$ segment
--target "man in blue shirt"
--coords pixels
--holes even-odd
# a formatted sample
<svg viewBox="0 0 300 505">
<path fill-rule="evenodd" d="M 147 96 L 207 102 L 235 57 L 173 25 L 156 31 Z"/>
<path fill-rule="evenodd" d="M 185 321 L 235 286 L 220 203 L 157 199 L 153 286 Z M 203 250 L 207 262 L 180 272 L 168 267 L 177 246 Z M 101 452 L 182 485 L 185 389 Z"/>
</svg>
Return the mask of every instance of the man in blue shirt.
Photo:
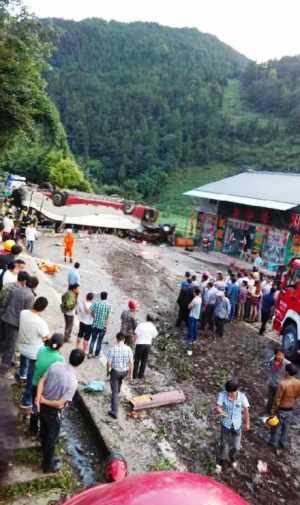
<svg viewBox="0 0 300 505">
<path fill-rule="evenodd" d="M 245 430 L 249 431 L 250 427 L 249 408 L 249 403 L 245 394 L 239 391 L 238 383 L 234 380 L 229 380 L 225 385 L 225 390 L 218 395 L 217 404 L 217 411 L 221 417 L 221 422 L 220 455 L 216 469 L 218 472 L 222 472 L 222 467 L 228 455 L 233 467 L 237 468 L 237 459 L 241 445 L 241 438 L 243 419 L 244 416 Z"/>
<path fill-rule="evenodd" d="M 230 302 L 231 307 L 229 319 L 231 321 L 235 318 L 239 295 L 239 286 L 236 281 L 237 280 L 235 276 L 231 276 L 231 281 L 227 288 L 227 295 Z"/>
<path fill-rule="evenodd" d="M 276 288 L 272 287 L 270 291 L 270 293 L 265 294 L 263 297 L 262 301 L 261 318 L 261 327 L 259 333 L 261 335 L 263 335 L 266 329 L 266 325 L 269 320 L 271 317 L 271 313 L 275 303 L 275 296 Z"/>
<path fill-rule="evenodd" d="M 80 285 L 80 275 L 79 271 L 80 265 L 77 261 L 74 265 L 74 267 L 69 271 L 68 278 L 68 286 L 70 286 L 76 284 Z"/>
<path fill-rule="evenodd" d="M 192 280 L 191 275 L 191 273 L 187 271 L 186 273 L 185 271 L 185 277 L 183 281 L 181 283 L 181 289 L 188 287 L 190 287 L 190 284 Z"/>
</svg>

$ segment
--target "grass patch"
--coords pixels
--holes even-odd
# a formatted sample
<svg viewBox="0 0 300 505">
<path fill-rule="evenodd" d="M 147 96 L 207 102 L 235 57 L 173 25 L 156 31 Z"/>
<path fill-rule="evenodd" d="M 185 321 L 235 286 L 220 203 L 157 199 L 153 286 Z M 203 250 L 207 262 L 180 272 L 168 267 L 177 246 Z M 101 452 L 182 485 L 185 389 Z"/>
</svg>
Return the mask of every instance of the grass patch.
<svg viewBox="0 0 300 505">
<path fill-rule="evenodd" d="M 169 460 L 167 458 L 161 457 L 162 458 L 158 458 L 150 465 L 149 466 L 149 471 L 167 471 L 174 470 L 176 467 L 176 463 Z"/>
<path fill-rule="evenodd" d="M 223 100 L 223 112 L 224 116 L 230 120 L 231 124 L 236 124 L 242 121 L 250 121 L 257 120 L 259 125 L 263 126 L 267 125 L 269 120 L 273 118 L 273 116 L 267 114 L 263 114 L 258 112 L 249 110 L 242 102 L 241 97 L 241 82 L 237 79 L 229 79 L 224 91 Z M 278 118 L 275 119 L 279 122 Z"/>
<path fill-rule="evenodd" d="M 0 497 L 1 499 L 16 498 L 20 496 L 31 495 L 35 496 L 54 489 L 61 489 L 64 495 L 68 495 L 72 494 L 76 491 L 78 491 L 78 485 L 70 465 L 64 464 L 60 472 L 47 477 L 41 478 L 37 477 L 37 478 L 27 482 L 1 486 Z"/>
<path fill-rule="evenodd" d="M 167 222 L 171 224 L 176 224 L 178 230 L 184 234 L 188 233 L 189 218 L 193 209 L 197 206 L 197 200 L 183 195 L 183 193 L 195 188 L 237 173 L 240 169 L 236 166 L 230 164 L 216 163 L 212 163 L 207 166 L 182 168 L 170 174 L 168 182 L 164 190 L 157 199 L 149 202 L 160 210 L 160 214 L 159 223 Z"/>
</svg>

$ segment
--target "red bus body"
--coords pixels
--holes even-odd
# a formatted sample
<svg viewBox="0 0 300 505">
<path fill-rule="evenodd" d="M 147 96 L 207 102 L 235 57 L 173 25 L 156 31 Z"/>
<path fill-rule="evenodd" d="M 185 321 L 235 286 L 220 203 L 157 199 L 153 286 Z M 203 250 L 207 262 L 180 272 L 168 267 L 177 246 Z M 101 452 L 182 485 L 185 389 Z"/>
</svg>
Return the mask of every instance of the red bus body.
<svg viewBox="0 0 300 505">
<path fill-rule="evenodd" d="M 84 196 L 69 193 L 66 200 L 65 205 L 91 205 L 109 207 L 119 210 L 122 210 L 124 213 L 125 203 L 123 200 L 112 199 L 106 198 L 100 199 L 102 198 L 93 197 L 93 195 L 88 195 Z M 142 219 L 144 218 L 146 207 L 141 204 L 135 204 L 131 215 L 137 218 Z M 51 196 L 51 194 L 48 195 Z"/>
<path fill-rule="evenodd" d="M 153 472 L 141 475 L 134 475 L 116 483 L 97 486 L 93 488 L 89 489 L 65 502 L 65 505 L 248 505 L 250 504 L 228 487 L 212 479 L 195 473 L 173 472 Z"/>
</svg>

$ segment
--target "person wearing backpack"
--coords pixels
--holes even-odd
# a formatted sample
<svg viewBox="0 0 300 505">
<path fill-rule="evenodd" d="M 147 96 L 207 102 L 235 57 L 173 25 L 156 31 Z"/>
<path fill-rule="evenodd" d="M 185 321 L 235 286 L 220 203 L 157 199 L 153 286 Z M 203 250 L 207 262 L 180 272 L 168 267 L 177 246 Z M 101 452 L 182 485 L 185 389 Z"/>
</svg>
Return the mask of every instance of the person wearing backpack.
<svg viewBox="0 0 300 505">
<path fill-rule="evenodd" d="M 62 299 L 61 308 L 62 312 L 64 315 L 65 322 L 64 341 L 66 342 L 70 341 L 74 323 L 74 319 L 76 311 L 77 301 L 80 290 L 79 284 L 73 284 L 69 286 L 68 291 L 62 295 Z"/>
</svg>

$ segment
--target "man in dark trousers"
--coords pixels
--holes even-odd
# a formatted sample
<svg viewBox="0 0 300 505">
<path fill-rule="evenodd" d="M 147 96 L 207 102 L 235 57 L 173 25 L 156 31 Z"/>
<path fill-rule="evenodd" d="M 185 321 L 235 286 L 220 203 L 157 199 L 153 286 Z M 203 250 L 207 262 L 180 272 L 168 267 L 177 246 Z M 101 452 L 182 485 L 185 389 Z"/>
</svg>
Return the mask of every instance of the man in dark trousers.
<svg viewBox="0 0 300 505">
<path fill-rule="evenodd" d="M 75 370 L 84 360 L 85 355 L 82 349 L 74 349 L 70 354 L 69 363 L 58 362 L 51 365 L 45 375 L 40 379 L 37 390 L 36 403 L 37 409 L 40 415 L 40 435 L 42 450 L 42 468 L 44 473 L 57 472 L 59 469 L 59 462 L 54 460 L 55 446 L 59 436 L 63 409 L 73 398 L 77 388 L 77 380 Z"/>
<path fill-rule="evenodd" d="M 93 317 L 92 329 L 92 333 L 90 343 L 89 353 L 88 358 L 93 356 L 98 357 L 101 351 L 102 342 L 105 335 L 110 317 L 111 311 L 111 306 L 107 300 L 108 296 L 108 292 L 100 292 L 100 301 L 95 301 L 92 305 L 90 309 Z"/>
<path fill-rule="evenodd" d="M 270 320 L 271 316 L 272 310 L 275 304 L 275 296 L 276 288 L 272 287 L 269 293 L 265 294 L 262 299 L 261 320 L 261 327 L 259 333 L 261 335 L 265 334 L 266 326 L 267 322 Z"/>
<path fill-rule="evenodd" d="M 6 309 L 7 303 L 10 296 L 10 293 L 19 287 L 26 286 L 26 283 L 30 280 L 30 276 L 27 272 L 23 271 L 18 274 L 17 282 L 6 285 L 0 292 L 0 351 L 1 355 L 6 349 L 5 334 L 4 322 L 2 321 L 2 317 Z"/>
<path fill-rule="evenodd" d="M 61 309 L 63 313 L 65 322 L 65 327 L 64 336 L 65 342 L 69 342 L 71 338 L 74 322 L 75 316 L 78 297 L 80 290 L 79 284 L 73 284 L 69 286 L 68 291 L 62 295 Z"/>
<path fill-rule="evenodd" d="M 2 316 L 2 321 L 4 324 L 4 332 L 5 338 L 4 349 L 2 357 L 2 366 L 9 370 L 12 365 L 12 361 L 14 356 L 18 335 L 21 310 L 32 310 L 35 300 L 34 289 L 38 286 L 39 282 L 36 277 L 30 277 L 25 283 L 25 284 L 11 291 L 6 302 L 6 307 Z"/>
<path fill-rule="evenodd" d="M 121 333 L 116 334 L 117 343 L 109 351 L 107 357 L 107 372 L 110 376 L 110 380 L 112 396 L 111 403 L 111 410 L 107 413 L 116 420 L 118 416 L 118 395 L 121 389 L 123 379 L 128 376 L 131 381 L 133 373 L 133 353 L 130 347 L 125 344 L 125 336 Z"/>
<path fill-rule="evenodd" d="M 136 337 L 136 344 L 134 358 L 134 363 L 133 378 L 136 379 L 136 378 L 143 379 L 145 371 L 153 339 L 158 335 L 158 331 L 153 323 L 154 320 L 152 316 L 148 314 L 145 322 L 138 325 L 135 331 Z"/>
<path fill-rule="evenodd" d="M 183 321 L 186 325 L 187 323 L 189 315 L 189 305 L 193 298 L 193 290 L 192 279 L 190 276 L 182 285 L 177 301 L 179 307 L 179 311 L 178 316 L 176 323 L 176 327 L 180 327 Z"/>
</svg>

